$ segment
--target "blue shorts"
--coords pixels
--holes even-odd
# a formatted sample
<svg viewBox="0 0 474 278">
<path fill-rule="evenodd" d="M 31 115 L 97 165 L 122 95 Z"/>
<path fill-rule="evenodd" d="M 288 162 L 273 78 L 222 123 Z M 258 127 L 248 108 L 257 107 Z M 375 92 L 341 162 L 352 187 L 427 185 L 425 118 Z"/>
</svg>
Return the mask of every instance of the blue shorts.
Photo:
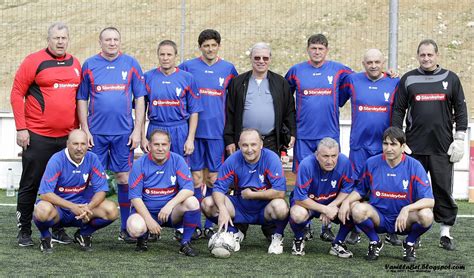
<svg viewBox="0 0 474 278">
<path fill-rule="evenodd" d="M 130 150 L 130 146 L 127 146 L 128 141 L 130 135 L 123 134 L 125 135 L 93 135 L 94 142 L 95 146 L 90 150 L 98 156 L 104 168 L 110 170 L 114 172 L 128 172 L 130 169 L 133 162 L 133 151 Z"/>
<path fill-rule="evenodd" d="M 172 222 L 171 215 L 168 218 L 167 222 L 163 223 L 159 220 L 158 219 L 158 215 L 160 211 L 160 210 L 155 211 L 157 210 L 150 211 L 149 209 L 149 212 L 152 217 L 160 226 L 165 227 L 175 227 Z M 130 215 L 131 215 L 138 212 L 136 210 L 133 206 L 131 209 Z"/>
<path fill-rule="evenodd" d="M 321 213 L 317 211 L 308 209 L 307 210 L 309 214 L 308 220 L 305 222 L 306 224 L 310 222 L 313 218 L 317 218 L 319 219 Z M 336 216 L 331 222 L 333 223 L 340 224 L 340 222 L 338 218 Z M 295 201 L 290 196 L 290 209 L 294 204 L 295 206 Z"/>
<path fill-rule="evenodd" d="M 359 177 L 359 175 L 368 158 L 369 158 L 382 152 L 370 151 L 368 151 L 362 148 L 361 148 L 357 150 L 354 150 L 350 149 L 349 158 L 353 166 L 356 177 Z"/>
<path fill-rule="evenodd" d="M 297 172 L 298 168 L 299 165 L 304 158 L 309 155 L 314 154 L 317 148 L 317 146 L 320 140 L 309 140 L 297 139 L 294 147 L 293 168 L 293 172 Z"/>
<path fill-rule="evenodd" d="M 405 229 L 405 231 L 401 232 L 395 232 L 395 227 L 396 219 L 399 215 L 392 216 L 388 216 L 381 214 L 379 210 L 377 208 L 373 207 L 376 211 L 379 217 L 380 221 L 379 226 L 375 227 L 375 231 L 380 234 L 385 233 L 397 234 L 402 235 L 406 235 L 408 234 L 410 230 L 409 228 Z"/>
<path fill-rule="evenodd" d="M 239 196 L 227 196 L 232 203 L 235 209 L 235 216 L 232 222 L 235 223 L 260 224 L 261 225 L 265 223 L 265 219 L 264 215 L 265 207 L 271 202 L 267 200 L 248 200 L 244 199 Z"/>
<path fill-rule="evenodd" d="M 206 168 L 209 169 L 209 172 L 217 172 L 224 161 L 225 153 L 224 139 L 205 139 L 197 138 L 195 141 L 195 149 L 193 153 L 190 158 L 190 165 L 192 171 L 198 171 L 202 170 Z"/>
<path fill-rule="evenodd" d="M 147 139 L 149 140 L 151 134 L 153 130 L 157 129 L 165 131 L 169 133 L 171 138 L 171 146 L 170 150 L 175 153 L 176 153 L 185 158 L 187 164 L 189 165 L 189 158 L 184 156 L 184 147 L 188 134 L 188 123 L 186 122 L 180 123 L 174 126 L 168 126 L 152 124 L 151 121 L 148 126 L 147 133 Z"/>
</svg>

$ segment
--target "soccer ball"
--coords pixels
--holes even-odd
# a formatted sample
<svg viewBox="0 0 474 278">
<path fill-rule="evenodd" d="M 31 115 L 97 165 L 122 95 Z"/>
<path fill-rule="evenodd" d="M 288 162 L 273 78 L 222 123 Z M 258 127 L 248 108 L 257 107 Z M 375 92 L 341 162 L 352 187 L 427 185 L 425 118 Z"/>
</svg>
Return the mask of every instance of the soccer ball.
<svg viewBox="0 0 474 278">
<path fill-rule="evenodd" d="M 208 248 L 210 252 L 214 257 L 221 258 L 229 258 L 234 251 L 235 247 L 235 240 L 233 234 L 228 232 L 221 232 L 219 233 L 215 233 L 210 239 L 208 244 Z"/>
</svg>

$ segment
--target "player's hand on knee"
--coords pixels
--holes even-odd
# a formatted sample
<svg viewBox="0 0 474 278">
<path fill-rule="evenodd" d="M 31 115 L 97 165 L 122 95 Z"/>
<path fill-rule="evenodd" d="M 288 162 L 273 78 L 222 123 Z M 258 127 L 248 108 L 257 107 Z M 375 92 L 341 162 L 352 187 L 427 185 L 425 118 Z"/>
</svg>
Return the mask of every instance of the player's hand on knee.
<svg viewBox="0 0 474 278">
<path fill-rule="evenodd" d="M 161 232 L 161 226 L 152 218 L 148 220 L 145 220 L 148 231 L 153 234 L 160 234 Z"/>
<path fill-rule="evenodd" d="M 160 223 L 166 223 L 168 220 L 172 212 L 173 208 L 167 204 L 161 209 L 158 215 L 158 220 L 162 222 Z"/>
<path fill-rule="evenodd" d="M 456 133 L 454 137 L 454 141 L 450 144 L 447 154 L 450 155 L 450 162 L 455 163 L 459 162 L 462 158 L 464 154 L 464 144 L 465 132 L 456 132 Z"/>
<path fill-rule="evenodd" d="M 330 222 L 331 224 L 331 220 L 327 215 L 323 214 L 320 214 L 320 220 L 321 220 L 323 225 L 327 226 Z"/>
<path fill-rule="evenodd" d="M 396 220 L 395 227 L 395 231 L 398 232 L 403 232 L 406 228 L 406 224 L 408 219 L 409 213 L 409 209 L 408 209 L 405 207 L 403 207 L 400 212 Z"/>
<path fill-rule="evenodd" d="M 350 206 L 347 202 L 343 202 L 340 207 L 338 213 L 338 217 L 342 224 L 345 224 L 346 220 L 349 220 L 350 218 Z"/>
<path fill-rule="evenodd" d="M 325 214 L 330 220 L 334 220 L 334 219 L 338 214 L 339 208 L 337 206 L 329 205 L 327 207 L 326 205 L 326 210 Z"/>
</svg>

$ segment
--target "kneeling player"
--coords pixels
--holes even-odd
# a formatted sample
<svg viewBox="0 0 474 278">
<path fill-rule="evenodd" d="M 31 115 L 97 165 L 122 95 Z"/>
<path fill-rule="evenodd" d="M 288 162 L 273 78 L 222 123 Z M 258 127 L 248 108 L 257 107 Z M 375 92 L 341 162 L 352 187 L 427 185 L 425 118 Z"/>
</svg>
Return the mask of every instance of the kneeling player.
<svg viewBox="0 0 474 278">
<path fill-rule="evenodd" d="M 342 202 L 352 190 L 353 186 L 353 172 L 351 164 L 348 158 L 339 152 L 339 144 L 332 138 L 326 137 L 321 140 L 314 155 L 310 155 L 304 159 L 299 166 L 296 185 L 291 197 L 290 221 L 290 225 L 295 235 L 292 250 L 292 254 L 301 256 L 305 255 L 304 248 L 304 228 L 311 219 L 315 217 L 319 217 L 325 226 L 332 222 L 339 223 L 337 218 L 338 208 Z M 350 221 L 346 221 L 346 224 L 341 224 L 338 234 L 332 242 L 332 246 L 329 253 L 342 258 L 348 258 L 352 257 L 352 253 L 348 250 L 344 242 L 347 235 L 355 225 Z"/>
<path fill-rule="evenodd" d="M 107 180 L 101 163 L 94 153 L 87 151 L 88 145 L 86 132 L 80 130 L 72 130 L 67 141 L 67 148 L 53 155 L 48 163 L 39 188 L 40 199 L 34 209 L 34 221 L 41 234 L 41 240 L 40 249 L 44 252 L 49 253 L 53 252 L 49 227 L 79 227 L 74 236 L 74 241 L 80 244 L 82 250 L 91 251 L 91 235 L 97 230 L 111 224 L 118 216 L 117 204 L 105 199 L 108 188 Z"/>
<path fill-rule="evenodd" d="M 283 232 L 288 220 L 289 208 L 284 199 L 286 188 L 286 180 L 283 172 L 283 168 L 279 158 L 274 152 L 263 148 L 263 141 L 258 131 L 254 129 L 244 129 L 240 136 L 239 144 L 240 150 L 231 155 L 224 163 L 219 171 L 218 178 L 211 197 L 206 197 L 202 203 L 202 210 L 210 220 L 219 225 L 219 230 L 226 229 L 234 234 L 236 238 L 236 251 L 240 250 L 240 240 L 238 230 L 232 225 L 236 223 L 259 224 L 273 222 L 277 225 L 267 252 L 271 254 L 281 254 L 283 250 Z M 234 186 L 234 196 L 226 195 L 230 185 Z"/>
<path fill-rule="evenodd" d="M 367 257 L 368 260 L 377 260 L 384 243 L 379 237 L 377 233 L 395 233 L 407 236 L 403 244 L 404 252 L 403 261 L 414 262 L 416 258 L 414 245 L 417 239 L 431 227 L 433 220 L 432 210 L 434 203 L 432 189 L 425 171 L 421 164 L 415 159 L 404 154 L 406 138 L 402 130 L 395 127 L 390 127 L 383 133 L 383 154 L 377 155 L 367 160 L 355 189 L 344 201 L 339 211 L 339 217 L 343 222 L 351 215 L 356 224 L 368 237 L 370 241 Z M 368 194 L 369 198 L 368 204 L 356 202 Z"/>
<path fill-rule="evenodd" d="M 173 227 L 184 227 L 184 231 L 179 252 L 184 255 L 193 257 L 197 255 L 195 251 L 190 245 L 191 237 L 201 218 L 198 200 L 193 196 L 194 189 L 190 171 L 184 159 L 180 156 L 170 151 L 170 138 L 167 132 L 159 130 L 155 130 L 151 133 L 148 145 L 150 152 L 134 162 L 129 180 L 129 195 L 132 205 L 132 213 L 127 222 L 127 229 L 131 236 L 137 238 L 137 251 L 147 251 L 147 241 L 149 233 L 160 234 L 162 226 Z"/>
</svg>

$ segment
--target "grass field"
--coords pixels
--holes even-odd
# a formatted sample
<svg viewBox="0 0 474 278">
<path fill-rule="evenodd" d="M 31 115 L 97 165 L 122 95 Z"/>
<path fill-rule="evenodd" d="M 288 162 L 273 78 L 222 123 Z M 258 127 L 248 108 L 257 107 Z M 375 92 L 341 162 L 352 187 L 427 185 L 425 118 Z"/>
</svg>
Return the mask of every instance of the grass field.
<svg viewBox="0 0 474 278">
<path fill-rule="evenodd" d="M 194 244 L 200 255 L 195 258 L 189 258 L 178 254 L 179 244 L 172 240 L 172 230 L 165 229 L 161 240 L 149 244 L 149 251 L 144 253 L 134 252 L 134 245 L 128 245 L 117 240 L 119 225 L 118 221 L 93 235 L 93 252 L 83 252 L 75 245 L 55 245 L 53 254 L 44 255 L 38 249 L 39 233 L 35 228 L 33 235 L 36 245 L 30 248 L 21 248 L 16 245 L 15 206 L 0 206 L 0 277 L 23 276 L 88 276 L 96 277 L 115 276 L 171 276 L 175 277 L 192 276 L 241 276 L 246 277 L 279 276 L 350 276 L 358 277 L 365 276 L 408 276 L 419 275 L 426 276 L 474 277 L 474 261 L 471 253 L 474 248 L 472 233 L 474 226 L 474 218 L 459 218 L 453 234 L 457 241 L 457 250 L 452 252 L 444 251 L 437 246 L 439 226 L 437 224 L 423 237 L 422 246 L 417 252 L 417 263 L 410 265 L 401 261 L 402 251 L 401 247 L 385 246 L 378 261 L 369 263 L 363 258 L 367 251 L 368 240 L 364 237 L 358 245 L 349 247 L 356 257 L 349 259 L 338 259 L 328 254 L 330 244 L 316 239 L 306 243 L 306 257 L 291 256 L 292 234 L 288 227 L 286 234 L 284 255 L 267 255 L 268 244 L 257 226 L 250 227 L 248 236 L 241 245 L 241 251 L 235 254 L 229 259 L 218 259 L 211 257 L 207 250 L 207 241 L 201 239 Z M 459 215 L 474 215 L 474 205 L 459 201 Z M 5 198 L 5 191 L 0 191 L 0 203 L 15 203 L 15 198 Z M 436 270 L 434 268 L 450 266 L 457 269 L 445 270 Z M 412 270 L 396 270 L 393 268 L 406 268 L 412 266 Z M 76 228 L 68 228 L 68 232 L 71 236 Z"/>
</svg>

